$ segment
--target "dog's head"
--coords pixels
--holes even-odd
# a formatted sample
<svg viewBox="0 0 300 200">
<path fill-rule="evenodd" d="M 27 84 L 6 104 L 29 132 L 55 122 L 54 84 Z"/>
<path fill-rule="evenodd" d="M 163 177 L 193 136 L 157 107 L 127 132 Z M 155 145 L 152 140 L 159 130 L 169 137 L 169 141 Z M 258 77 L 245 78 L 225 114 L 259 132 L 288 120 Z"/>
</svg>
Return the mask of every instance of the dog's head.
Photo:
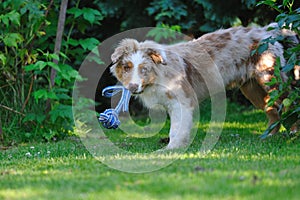
<svg viewBox="0 0 300 200">
<path fill-rule="evenodd" d="M 122 83 L 124 87 L 128 89 L 134 94 L 139 94 L 143 92 L 145 88 L 151 85 L 155 84 L 156 79 L 158 70 L 160 65 L 166 65 L 165 56 L 165 52 L 158 48 L 156 48 L 160 46 L 156 43 L 149 41 L 139 43 L 139 42 L 133 39 L 123 39 L 113 53 L 111 57 L 113 65 L 110 69 L 114 76 Z"/>
</svg>

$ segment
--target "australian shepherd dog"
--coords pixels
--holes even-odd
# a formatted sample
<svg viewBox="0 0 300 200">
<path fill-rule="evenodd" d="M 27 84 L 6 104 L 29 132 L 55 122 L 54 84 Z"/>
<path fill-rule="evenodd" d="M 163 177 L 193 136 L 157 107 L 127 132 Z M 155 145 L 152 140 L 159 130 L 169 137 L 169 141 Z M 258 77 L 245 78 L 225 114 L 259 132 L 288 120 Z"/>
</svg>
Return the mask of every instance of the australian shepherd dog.
<svg viewBox="0 0 300 200">
<path fill-rule="evenodd" d="M 257 48 L 262 40 L 271 37 L 275 37 L 279 35 L 284 35 L 283 30 L 276 29 L 268 30 L 276 25 L 272 24 L 268 26 L 260 28 L 257 27 L 253 28 L 237 27 L 219 30 L 215 32 L 203 35 L 202 37 L 193 40 L 170 45 L 159 44 L 153 41 L 149 41 L 139 42 L 134 39 L 124 39 L 119 43 L 111 57 L 113 64 L 110 69 L 114 76 L 122 83 L 124 87 L 130 90 L 132 94 L 140 98 L 144 105 L 149 108 L 156 104 L 162 105 L 166 108 L 171 120 L 168 149 L 172 149 L 186 146 L 189 142 L 190 132 L 193 125 L 193 112 L 196 106 L 197 102 L 203 100 L 209 96 L 208 86 L 209 80 L 215 80 L 215 83 L 220 81 L 225 87 L 234 86 L 239 87 L 245 97 L 251 101 L 253 105 L 260 109 L 264 110 L 269 120 L 269 125 L 280 119 L 278 109 L 279 101 L 272 106 L 268 106 L 269 94 L 267 93 L 276 88 L 265 85 L 273 76 L 277 57 L 283 66 L 285 62 L 283 55 L 284 48 L 282 44 L 278 42 L 268 44 L 268 48 L 262 53 L 253 53 Z M 276 133 L 279 129 L 279 125 L 271 132 Z M 286 75 L 282 73 L 282 79 L 286 79 Z"/>
</svg>

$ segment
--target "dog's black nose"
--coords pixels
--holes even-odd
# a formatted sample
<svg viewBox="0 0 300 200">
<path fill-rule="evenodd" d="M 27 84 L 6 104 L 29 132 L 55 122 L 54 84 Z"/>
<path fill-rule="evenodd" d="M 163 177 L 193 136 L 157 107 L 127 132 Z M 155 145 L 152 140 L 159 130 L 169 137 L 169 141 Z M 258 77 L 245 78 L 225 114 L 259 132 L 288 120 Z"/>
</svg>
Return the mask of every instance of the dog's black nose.
<svg viewBox="0 0 300 200">
<path fill-rule="evenodd" d="M 136 94 L 139 86 L 138 85 L 138 84 L 129 83 L 129 88 L 127 88 L 131 91 L 130 92 L 134 94 L 135 92 Z"/>
</svg>

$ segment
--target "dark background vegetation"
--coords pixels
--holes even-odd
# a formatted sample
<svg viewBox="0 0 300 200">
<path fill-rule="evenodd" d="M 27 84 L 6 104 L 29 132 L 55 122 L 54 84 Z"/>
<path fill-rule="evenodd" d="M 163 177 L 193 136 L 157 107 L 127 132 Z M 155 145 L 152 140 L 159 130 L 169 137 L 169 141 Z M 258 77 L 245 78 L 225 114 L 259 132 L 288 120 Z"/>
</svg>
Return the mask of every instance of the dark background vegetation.
<svg viewBox="0 0 300 200">
<path fill-rule="evenodd" d="M 220 28 L 227 28 L 232 26 L 265 25 L 274 21 L 278 13 L 277 7 L 262 4 L 258 6 L 256 0 L 174 0 L 153 0 L 149 1 L 131 0 L 86 0 L 68 1 L 60 53 L 54 51 L 56 41 L 57 27 L 61 4 L 59 0 L 27 0 L 23 1 L 15 0 L 5 0 L 0 3 L 0 129 L 0 137 L 4 144 L 14 144 L 31 140 L 49 140 L 58 139 L 72 133 L 73 124 L 71 108 L 72 104 L 71 97 L 74 80 L 79 76 L 76 71 L 80 66 L 88 53 L 96 46 L 109 37 L 126 30 L 142 27 L 167 27 L 174 28 L 192 37 L 197 37 Z M 229 94 L 231 99 L 246 105 L 250 104 L 234 89 Z M 115 80 L 107 72 L 105 81 L 100 84 L 107 85 L 114 84 Z M 299 2 L 294 2 L 293 9 L 299 8 Z M 51 77 L 51 72 L 56 71 L 56 76 Z M 102 63 L 99 60 L 94 62 Z M 279 6 L 282 1 L 278 1 Z"/>
</svg>

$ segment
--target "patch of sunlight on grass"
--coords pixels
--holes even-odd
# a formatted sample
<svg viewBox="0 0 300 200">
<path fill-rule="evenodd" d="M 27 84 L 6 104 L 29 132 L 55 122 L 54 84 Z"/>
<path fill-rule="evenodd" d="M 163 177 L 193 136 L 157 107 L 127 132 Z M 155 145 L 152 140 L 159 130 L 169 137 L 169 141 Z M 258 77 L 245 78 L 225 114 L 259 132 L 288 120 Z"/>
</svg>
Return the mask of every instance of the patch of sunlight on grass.
<svg viewBox="0 0 300 200">
<path fill-rule="evenodd" d="M 7 200 L 27 199 L 37 199 L 42 195 L 47 195 L 48 192 L 45 190 L 43 190 L 35 188 L 29 188 L 25 186 L 25 188 L 11 189 L 0 189 L 0 199 Z"/>
<path fill-rule="evenodd" d="M 260 129 L 266 126 L 266 123 L 264 122 L 249 123 L 241 122 L 225 122 L 223 128 L 230 129 Z"/>
<path fill-rule="evenodd" d="M 135 199 L 152 200 L 159 200 L 159 198 L 156 198 L 151 195 L 146 193 L 146 192 L 131 190 L 125 190 L 121 189 L 121 187 L 114 189 L 116 190 L 110 191 L 106 191 L 101 194 L 107 198 L 105 199 L 114 199 L 119 200 L 117 199 L 131 200 Z M 94 197 L 93 199 L 97 198 L 98 197 L 94 195 L 89 195 L 90 197 Z M 134 186 L 129 186 L 132 187 Z"/>
</svg>

